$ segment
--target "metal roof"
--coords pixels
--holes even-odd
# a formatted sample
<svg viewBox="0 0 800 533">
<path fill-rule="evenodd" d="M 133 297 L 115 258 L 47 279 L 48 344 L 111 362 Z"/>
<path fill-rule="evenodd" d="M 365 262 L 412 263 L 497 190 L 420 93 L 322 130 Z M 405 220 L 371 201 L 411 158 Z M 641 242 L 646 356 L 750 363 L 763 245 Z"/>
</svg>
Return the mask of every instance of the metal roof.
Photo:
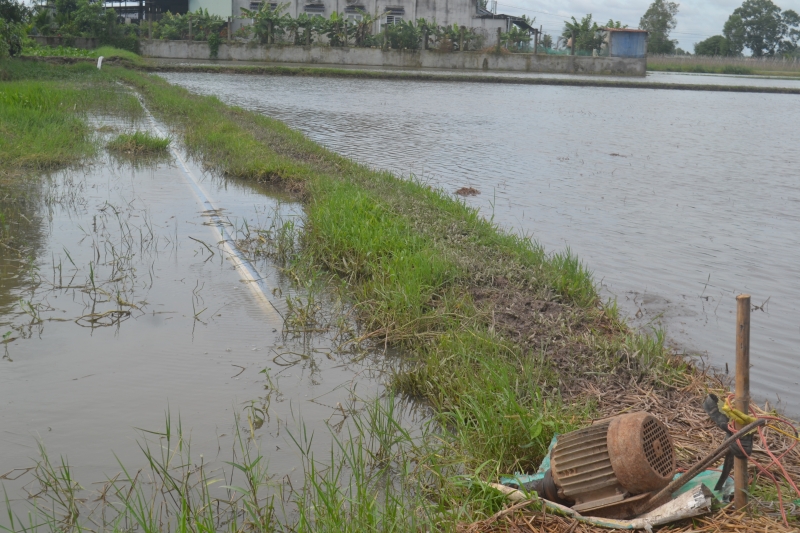
<svg viewBox="0 0 800 533">
<path fill-rule="evenodd" d="M 616 32 L 639 33 L 648 33 L 648 31 L 646 30 L 626 28 L 619 28 L 601 27 L 600 30 L 611 32 Z"/>
</svg>

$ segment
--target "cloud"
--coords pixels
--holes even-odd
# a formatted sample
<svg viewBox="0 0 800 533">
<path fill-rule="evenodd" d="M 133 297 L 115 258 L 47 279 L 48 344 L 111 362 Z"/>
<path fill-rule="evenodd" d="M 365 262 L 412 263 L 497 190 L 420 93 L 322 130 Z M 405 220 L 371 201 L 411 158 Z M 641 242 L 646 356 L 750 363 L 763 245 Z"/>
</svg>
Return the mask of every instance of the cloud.
<svg viewBox="0 0 800 533">
<path fill-rule="evenodd" d="M 598 23 L 605 23 L 610 19 L 618 20 L 630 27 L 638 27 L 639 20 L 649 6 L 652 0 L 611 0 L 601 3 L 588 0 L 566 0 L 546 2 L 542 0 L 498 0 L 498 12 L 517 15 L 525 14 L 536 17 L 536 24 L 543 26 L 544 32 L 559 36 L 563 28 L 563 22 L 573 16 L 579 19 L 589 12 Z M 677 19 L 677 26 L 671 37 L 678 40 L 678 46 L 691 52 L 695 43 L 713 35 L 721 34 L 723 25 L 734 9 L 740 6 L 743 0 L 693 0 L 681 2 Z M 775 3 L 783 9 L 792 9 L 800 13 L 800 0 L 780 0 Z"/>
</svg>

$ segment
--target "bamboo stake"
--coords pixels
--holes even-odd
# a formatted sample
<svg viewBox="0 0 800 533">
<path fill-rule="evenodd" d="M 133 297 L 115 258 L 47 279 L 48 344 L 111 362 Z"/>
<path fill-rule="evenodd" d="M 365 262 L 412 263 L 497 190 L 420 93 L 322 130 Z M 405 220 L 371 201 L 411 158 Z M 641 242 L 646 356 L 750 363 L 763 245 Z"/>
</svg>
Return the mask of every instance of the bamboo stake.
<svg viewBox="0 0 800 533">
<path fill-rule="evenodd" d="M 750 295 L 742 294 L 737 297 L 737 323 L 736 346 L 736 370 L 735 407 L 743 413 L 749 413 L 750 395 L 750 382 L 749 378 L 750 358 Z M 747 468 L 748 458 L 735 458 L 734 465 L 734 483 L 735 487 L 734 500 L 734 505 L 737 510 L 743 509 L 748 504 L 748 496 L 746 491 L 749 483 Z M 741 429 L 738 424 L 736 429 Z"/>
</svg>

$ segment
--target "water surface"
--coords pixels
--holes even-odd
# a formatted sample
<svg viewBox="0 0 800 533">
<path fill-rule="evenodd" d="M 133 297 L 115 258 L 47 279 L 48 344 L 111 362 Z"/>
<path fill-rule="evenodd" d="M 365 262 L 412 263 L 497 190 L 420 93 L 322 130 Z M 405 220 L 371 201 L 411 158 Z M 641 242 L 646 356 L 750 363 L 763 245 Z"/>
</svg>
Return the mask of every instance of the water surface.
<svg viewBox="0 0 800 533">
<path fill-rule="evenodd" d="M 230 460 L 236 426 L 234 413 L 243 415 L 238 427 L 246 436 L 253 429 L 273 475 L 302 486 L 301 456 L 286 431 L 298 431 L 302 424 L 317 433 L 310 449 L 323 457 L 331 451 L 330 426 L 347 418 L 342 406 L 360 405 L 357 398 L 374 398 L 382 389 L 381 358 L 338 350 L 344 337 L 333 340 L 338 331 L 319 325 L 312 334 L 286 330 L 281 316 L 257 299 L 220 246 L 208 214 L 172 158 L 139 167 L 105 156 L 83 170 L 59 172 L 3 192 L 2 212 L 8 214 L 15 240 L 0 248 L 0 334 L 8 333 L 0 349 L 0 474 L 34 465 L 40 441 L 56 464 L 63 455 L 87 489 L 120 471 L 118 460 L 134 471 L 145 463 L 137 444 L 138 428 L 163 432 L 165 416 L 170 415 L 176 432 L 179 419 L 197 454 L 205 454 L 205 461 Z M 302 207 L 293 200 L 257 184 L 225 179 L 190 164 L 234 235 L 269 227 L 276 220 L 297 219 Z M 263 259 L 255 264 L 278 303 L 290 295 L 299 304 L 308 302 L 308 293 L 293 289 L 275 265 Z M 24 476 L 16 482 L 4 481 L 13 500 L 31 479 Z"/>
</svg>

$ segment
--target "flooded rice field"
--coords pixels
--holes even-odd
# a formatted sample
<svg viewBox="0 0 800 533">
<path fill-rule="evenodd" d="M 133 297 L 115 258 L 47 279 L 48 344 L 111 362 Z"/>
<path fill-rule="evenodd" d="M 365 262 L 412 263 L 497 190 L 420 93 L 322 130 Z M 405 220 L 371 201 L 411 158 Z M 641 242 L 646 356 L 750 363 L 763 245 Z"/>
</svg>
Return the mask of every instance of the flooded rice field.
<svg viewBox="0 0 800 533">
<path fill-rule="evenodd" d="M 44 445 L 52 461 L 65 456 L 82 483 L 101 482 L 120 470 L 118 462 L 138 469 L 144 459 L 136 441 L 143 435 L 136 428 L 163 432 L 167 416 L 177 432 L 178 421 L 206 461 L 229 460 L 237 430 L 260 438 L 262 451 L 268 457 L 270 473 L 285 481 L 303 484 L 299 453 L 289 434 L 317 430 L 308 451 L 329 455 L 332 442 L 326 426 L 336 428 L 361 401 L 380 395 L 387 357 L 347 351 L 348 321 L 331 322 L 345 312 L 312 290 L 294 290 L 276 267 L 262 255 L 250 257 L 258 282 L 243 277 L 236 259 L 220 243 L 219 224 L 231 238 L 244 242 L 271 239 L 278 224 L 299 219 L 300 205 L 256 184 L 220 178 L 188 161 L 185 170 L 174 157 L 141 165 L 105 156 L 84 170 L 59 172 L 14 188 L 4 188 L 0 204 L 14 239 L 0 247 L 0 334 L 0 475 L 11 496 L 32 480 L 23 475 L 39 456 L 38 441 Z M 293 318 L 293 309 L 307 312 L 304 322 Z M 116 131 L 127 126 L 106 124 L 102 129 Z"/>
<path fill-rule="evenodd" d="M 163 77 L 199 93 L 216 95 L 224 101 L 280 119 L 333 150 L 376 167 L 390 169 L 450 191 L 473 186 L 481 193 L 465 200 L 507 228 L 533 236 L 552 251 L 570 247 L 591 267 L 605 297 L 615 298 L 634 323 L 643 328 L 663 326 L 676 350 L 703 354 L 717 368 L 734 367 L 735 295 L 750 292 L 754 305 L 751 339 L 752 387 L 757 398 L 781 401 L 789 413 L 800 414 L 800 367 L 797 363 L 800 340 L 800 154 L 796 142 L 796 128 L 800 120 L 800 100 L 797 96 L 599 88 L 491 85 L 174 73 Z M 665 74 L 658 77 L 688 77 L 710 84 L 722 78 Z"/>
</svg>

